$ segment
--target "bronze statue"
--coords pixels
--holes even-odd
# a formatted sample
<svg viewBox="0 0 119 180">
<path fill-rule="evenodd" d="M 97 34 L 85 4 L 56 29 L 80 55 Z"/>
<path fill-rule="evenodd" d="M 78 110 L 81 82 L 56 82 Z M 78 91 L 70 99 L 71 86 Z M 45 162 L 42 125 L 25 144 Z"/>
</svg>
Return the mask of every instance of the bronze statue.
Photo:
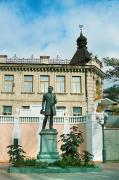
<svg viewBox="0 0 119 180">
<path fill-rule="evenodd" d="M 41 114 L 44 114 L 45 116 L 43 122 L 42 129 L 45 129 L 48 118 L 50 116 L 49 128 L 52 129 L 53 129 L 53 116 L 57 115 L 56 114 L 56 110 L 55 105 L 57 102 L 56 96 L 53 92 L 52 94 L 53 88 L 54 87 L 50 86 L 48 88 L 48 92 L 43 95 L 42 103 L 42 107 Z M 45 110 L 44 108 L 45 106 Z"/>
</svg>

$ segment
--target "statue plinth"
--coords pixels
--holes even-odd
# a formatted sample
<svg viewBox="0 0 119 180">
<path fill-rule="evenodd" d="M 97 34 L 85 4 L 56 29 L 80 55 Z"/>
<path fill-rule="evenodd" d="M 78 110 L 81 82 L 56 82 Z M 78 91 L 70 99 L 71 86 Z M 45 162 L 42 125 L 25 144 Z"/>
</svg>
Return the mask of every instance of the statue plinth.
<svg viewBox="0 0 119 180">
<path fill-rule="evenodd" d="M 59 160 L 59 154 L 57 150 L 57 135 L 58 133 L 56 129 L 44 129 L 39 133 L 40 135 L 40 151 L 37 157 L 37 161 L 43 161 L 43 162 L 47 161 L 49 163 L 55 162 L 55 161 Z"/>
</svg>

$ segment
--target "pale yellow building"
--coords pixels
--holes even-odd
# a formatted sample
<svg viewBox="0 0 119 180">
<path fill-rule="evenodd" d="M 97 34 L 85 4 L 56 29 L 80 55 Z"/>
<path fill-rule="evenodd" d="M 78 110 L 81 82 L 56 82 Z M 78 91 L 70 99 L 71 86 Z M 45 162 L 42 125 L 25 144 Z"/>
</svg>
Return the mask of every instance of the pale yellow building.
<svg viewBox="0 0 119 180">
<path fill-rule="evenodd" d="M 83 132 L 84 142 L 80 147 L 80 151 L 88 149 L 88 144 L 91 145 L 91 141 L 87 141 L 87 136 L 88 139 L 92 138 L 91 132 L 87 135 L 87 129 L 88 125 L 87 118 L 88 117 L 87 113 L 91 113 L 95 108 L 95 101 L 102 98 L 102 88 L 103 80 L 105 75 L 101 69 L 102 65 L 100 61 L 95 57 L 91 57 L 86 47 L 87 39 L 83 36 L 81 31 L 80 37 L 77 40 L 77 50 L 73 57 L 70 61 L 66 60 L 52 59 L 48 56 L 41 56 L 37 59 L 33 57 L 26 59 L 20 59 L 15 56 L 11 59 L 4 55 L 0 55 L 0 140 L 1 138 L 0 145 L 0 162 L 8 161 L 7 146 L 14 143 L 14 139 L 18 139 L 18 143 L 22 146 L 28 157 L 35 157 L 36 159 L 40 147 L 39 142 L 39 133 L 42 126 L 43 116 L 35 116 L 26 115 L 26 113 L 33 104 L 35 108 L 40 105 L 41 105 L 42 101 L 43 93 L 47 92 L 47 89 L 49 85 L 53 86 L 55 92 L 57 97 L 58 103 L 56 104 L 57 112 L 65 113 L 60 116 L 54 118 L 54 126 L 58 131 L 58 141 L 59 137 L 62 133 L 66 133 L 67 130 L 74 125 L 78 125 L 79 129 Z M 17 116 L 16 112 L 19 108 L 19 106 L 22 110 L 22 115 Z M 58 143 L 58 149 L 60 152 L 60 143 Z M 40 109 L 38 114 L 40 115 Z M 12 115 L 14 116 L 7 116 Z"/>
<path fill-rule="evenodd" d="M 55 92 L 58 100 L 57 107 L 58 110 L 62 110 L 66 109 L 69 111 L 69 115 L 85 115 L 85 114 L 93 111 L 94 101 L 102 97 L 102 85 L 105 74 L 101 71 L 102 63 L 95 57 L 91 57 L 86 48 L 87 40 L 81 32 L 80 36 L 77 40 L 78 47 L 76 52 L 71 60 L 71 61 L 66 60 L 62 61 L 58 59 L 56 60 L 51 60 L 49 56 L 41 56 L 37 60 L 32 57 L 28 59 L 20 59 L 15 56 L 11 59 L 4 55 L 0 55 L 0 114 L 5 114 L 14 115 L 17 107 L 20 107 L 25 109 L 29 108 L 33 104 L 41 104 L 42 100 L 43 93 L 47 91 L 48 84 L 49 85 L 53 86 Z"/>
</svg>

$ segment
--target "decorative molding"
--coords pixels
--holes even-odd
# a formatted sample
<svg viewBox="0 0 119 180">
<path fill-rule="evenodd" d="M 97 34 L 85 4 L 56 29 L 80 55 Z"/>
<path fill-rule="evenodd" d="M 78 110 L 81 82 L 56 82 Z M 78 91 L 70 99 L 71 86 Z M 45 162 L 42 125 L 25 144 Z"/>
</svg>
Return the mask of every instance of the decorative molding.
<svg viewBox="0 0 119 180">
<path fill-rule="evenodd" d="M 78 66 L 73 66 L 64 64 L 60 65 L 62 64 L 57 65 L 53 64 L 45 65 L 47 64 L 0 64 L 0 67 L 1 71 L 13 71 L 18 72 L 22 71 L 27 72 L 62 72 L 66 73 L 71 72 L 75 73 L 79 72 L 79 73 L 81 72 L 82 73 L 86 72 L 95 73 L 103 78 L 105 77 L 105 73 L 95 66 L 94 65 Z"/>
<path fill-rule="evenodd" d="M 63 92 L 65 93 L 61 93 L 55 92 L 55 94 L 60 95 L 67 95 L 69 93 Z"/>
<path fill-rule="evenodd" d="M 84 93 L 69 93 L 72 95 L 84 95 Z"/>
<path fill-rule="evenodd" d="M 21 94 L 35 94 L 35 92 L 21 92 Z"/>
<path fill-rule="evenodd" d="M 2 91 L 1 94 L 15 94 L 15 92 L 8 92 Z"/>
</svg>

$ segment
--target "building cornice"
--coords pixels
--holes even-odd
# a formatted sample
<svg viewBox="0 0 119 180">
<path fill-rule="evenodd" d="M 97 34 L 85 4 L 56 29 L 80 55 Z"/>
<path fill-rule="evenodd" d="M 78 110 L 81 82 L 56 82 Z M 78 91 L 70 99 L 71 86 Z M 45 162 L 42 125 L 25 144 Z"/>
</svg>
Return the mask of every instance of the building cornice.
<svg viewBox="0 0 119 180">
<path fill-rule="evenodd" d="M 74 66 L 67 64 L 61 64 L 63 65 L 59 64 L 13 64 L 9 63 L 5 64 L 6 63 L 0 63 L 0 71 L 16 71 L 20 72 L 18 71 L 33 72 L 65 72 L 63 73 L 68 72 L 88 72 L 92 73 L 93 72 L 97 74 L 103 78 L 105 77 L 105 73 L 101 70 L 95 66 L 93 65 L 78 66 Z"/>
</svg>

